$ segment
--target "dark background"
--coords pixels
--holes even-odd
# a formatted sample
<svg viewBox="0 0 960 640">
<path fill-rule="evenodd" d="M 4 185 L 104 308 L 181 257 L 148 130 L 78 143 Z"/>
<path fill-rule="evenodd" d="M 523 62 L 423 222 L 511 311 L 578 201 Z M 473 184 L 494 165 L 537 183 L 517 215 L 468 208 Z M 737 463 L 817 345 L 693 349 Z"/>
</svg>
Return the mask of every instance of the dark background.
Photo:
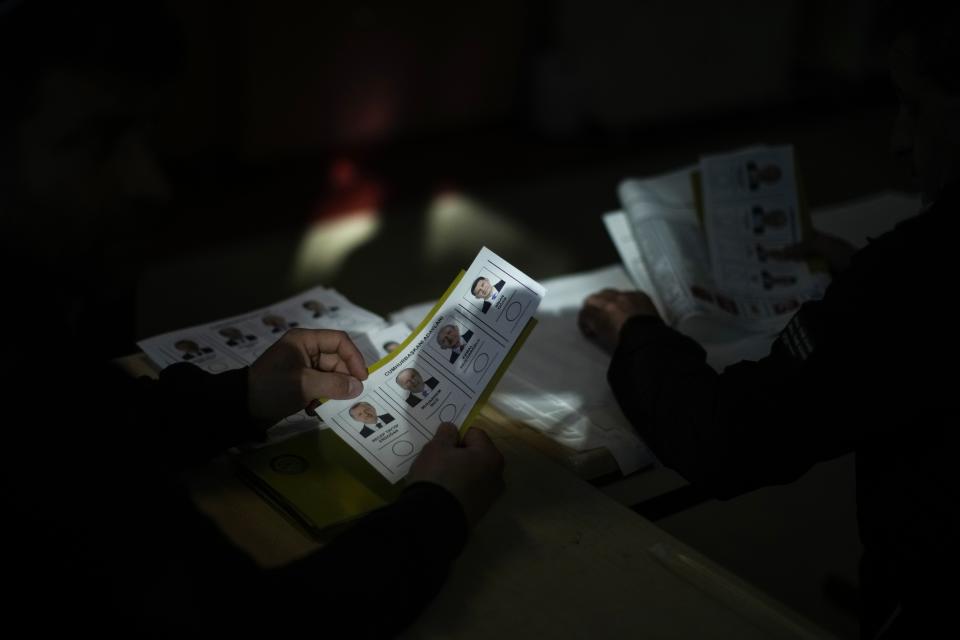
<svg viewBox="0 0 960 640">
<path fill-rule="evenodd" d="M 618 206 L 617 182 L 693 164 L 700 155 L 760 143 L 794 145 L 809 205 L 819 207 L 902 185 L 887 147 L 897 102 L 886 72 L 887 39 L 876 3 L 863 0 L 708 1 L 650 0 L 323 2 L 304 0 L 0 1 L 0 113 L 4 123 L 0 197 L 5 225 L 27 230 L 22 241 L 34 254 L 58 256 L 65 273 L 87 275 L 100 297 L 99 321 L 86 336 L 104 357 L 131 354 L 136 339 L 256 309 L 318 284 L 334 287 L 360 305 L 382 314 L 437 297 L 485 244 L 538 280 L 608 265 L 620 261 L 600 219 Z M 832 598 L 817 600 L 824 572 L 857 575 L 852 461 L 848 456 L 785 488 L 761 490 L 730 503 L 707 503 L 658 524 L 844 636 L 856 636 L 855 614 Z M 5 277 L 29 280 L 34 274 L 23 268 Z M 64 313 L 57 297 L 50 308 L 29 313 Z"/>
<path fill-rule="evenodd" d="M 113 332 L 114 351 L 131 349 L 130 339 L 252 309 L 320 283 L 381 314 L 437 296 L 484 243 L 539 279 L 611 264 L 619 259 L 601 224 L 601 213 L 617 208 L 616 185 L 621 178 L 665 171 L 696 161 L 698 155 L 756 143 L 794 143 L 810 203 L 815 207 L 895 185 L 896 173 L 886 147 L 896 101 L 886 74 L 886 44 L 876 3 L 863 0 L 714 3 L 704 0 L 485 1 L 481 3 L 177 0 L 129 3 L 25 1 L 3 16 L 17 36 L 5 38 L 38 78 L 58 67 L 83 77 L 102 70 L 96 81 L 107 88 L 135 86 L 135 115 L 128 124 L 143 144 L 113 167 L 120 203 L 97 237 L 124 282 L 116 283 L 115 302 L 137 318 Z M 47 103 L 83 125 L 82 102 L 65 91 Z M 99 216 L 95 208 L 72 216 Z M 146 182 L 145 194 L 128 186 Z"/>
</svg>

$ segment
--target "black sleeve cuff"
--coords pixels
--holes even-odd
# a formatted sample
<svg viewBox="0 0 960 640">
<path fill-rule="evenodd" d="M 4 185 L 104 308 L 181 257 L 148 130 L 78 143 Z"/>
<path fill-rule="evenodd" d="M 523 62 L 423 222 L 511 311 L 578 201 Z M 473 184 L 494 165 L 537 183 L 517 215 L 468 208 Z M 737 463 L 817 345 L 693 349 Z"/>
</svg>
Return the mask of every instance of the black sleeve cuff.
<svg viewBox="0 0 960 640">
<path fill-rule="evenodd" d="M 242 442 L 263 440 L 266 425 L 250 419 L 247 406 L 248 386 L 248 371 L 246 367 L 217 374 L 210 374 L 189 363 L 171 365 L 161 372 L 157 384 L 156 401 L 151 409 L 160 411 L 162 433 L 158 434 L 160 439 L 184 450 L 183 454 L 186 459 L 201 459 L 212 456 Z"/>
<path fill-rule="evenodd" d="M 464 546 L 467 535 L 467 520 L 459 501 L 445 489 L 436 484 L 421 482 L 409 486 L 395 502 L 361 518 L 322 549 L 298 561 L 268 572 L 266 595 L 271 607 L 282 606 L 293 621 L 302 620 L 306 628 L 315 623 L 316 603 L 324 603 L 326 614 L 322 622 L 329 635 L 358 638 L 380 638 L 393 637 L 411 623 L 440 589 L 452 562 Z M 388 597 L 378 597 L 385 589 Z"/>
<path fill-rule="evenodd" d="M 411 509 L 421 512 L 425 530 L 440 531 L 444 532 L 434 549 L 450 562 L 462 551 L 468 536 L 469 526 L 466 514 L 458 499 L 440 485 L 428 482 L 418 482 L 406 488 L 398 499 L 398 503 L 409 504 Z"/>
</svg>

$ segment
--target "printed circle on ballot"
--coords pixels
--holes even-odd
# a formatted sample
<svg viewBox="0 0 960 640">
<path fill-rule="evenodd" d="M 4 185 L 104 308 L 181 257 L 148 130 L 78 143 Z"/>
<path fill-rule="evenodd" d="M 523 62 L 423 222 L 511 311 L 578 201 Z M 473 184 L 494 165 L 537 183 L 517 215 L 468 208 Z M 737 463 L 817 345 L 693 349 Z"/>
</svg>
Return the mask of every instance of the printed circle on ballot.
<svg viewBox="0 0 960 640">
<path fill-rule="evenodd" d="M 406 457 L 413 453 L 414 449 L 414 445 L 407 440 L 401 440 L 394 443 L 392 447 L 393 454 L 399 457 Z"/>
<path fill-rule="evenodd" d="M 507 320 L 511 322 L 517 320 L 520 316 L 522 312 L 522 304 L 518 301 L 513 301 L 508 307 L 505 313 Z"/>
<path fill-rule="evenodd" d="M 457 410 L 456 406 L 453 404 L 447 404 L 440 410 L 439 417 L 442 422 L 452 422 L 456 418 Z"/>
<path fill-rule="evenodd" d="M 475 372 L 479 373 L 483 371 L 486 367 L 489 361 L 489 356 L 485 353 L 481 353 L 476 356 L 473 360 L 473 368 Z"/>
</svg>

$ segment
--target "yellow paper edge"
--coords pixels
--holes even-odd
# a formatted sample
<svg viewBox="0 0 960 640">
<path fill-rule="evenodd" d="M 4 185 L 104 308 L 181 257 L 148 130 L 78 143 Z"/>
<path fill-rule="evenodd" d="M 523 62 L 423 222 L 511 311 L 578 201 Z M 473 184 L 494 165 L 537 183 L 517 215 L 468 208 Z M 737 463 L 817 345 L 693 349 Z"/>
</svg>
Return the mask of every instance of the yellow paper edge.
<svg viewBox="0 0 960 640">
<path fill-rule="evenodd" d="M 531 317 L 497 370 L 480 395 L 459 429 L 459 434 L 461 439 L 469 429 L 471 424 L 486 403 L 495 388 L 520 349 L 538 322 L 536 318 Z"/>
<path fill-rule="evenodd" d="M 461 270 L 441 297 L 416 328 L 415 327 L 397 349 L 382 358 L 368 367 L 368 373 L 372 373 L 390 362 L 394 357 L 402 352 L 412 340 L 417 335 L 421 332 L 438 312 L 442 306 L 450 296 L 465 274 L 465 270 Z"/>
<path fill-rule="evenodd" d="M 412 330 L 405 339 L 401 342 L 399 347 L 371 365 L 367 368 L 368 374 L 372 373 L 390 362 L 393 358 L 401 353 L 409 344 L 414 336 L 418 334 L 436 314 L 444 303 L 450 296 L 465 274 L 465 270 L 461 270 L 443 295 L 415 329 Z M 318 399 L 320 405 L 327 401 L 327 397 Z"/>
<path fill-rule="evenodd" d="M 343 518 L 343 513 L 333 510 L 321 514 L 319 519 L 301 510 L 298 504 L 304 495 L 279 489 L 263 477 L 247 463 L 238 461 L 245 469 L 246 479 L 263 498 L 293 524 L 315 539 L 320 539 L 369 510 L 360 510 Z M 336 436 L 330 439 L 329 461 L 345 469 L 355 482 L 374 494 L 386 503 L 397 497 L 405 485 L 404 481 L 392 484 L 383 479 L 364 458 Z M 536 318 L 530 318 L 497 370 L 478 397 L 459 429 L 460 439 L 466 433 L 537 323 Z M 395 351 L 367 367 L 369 374 L 389 363 L 431 322 L 465 275 L 465 271 L 461 270 L 431 310 Z M 270 449 L 292 450 L 297 444 L 302 435 L 288 441 L 271 445 Z M 249 452 L 240 459 L 256 454 Z M 310 434 L 317 438 L 325 434 Z"/>
<path fill-rule="evenodd" d="M 469 429 L 473 421 L 486 403 L 495 388 L 532 331 L 538 323 L 534 317 L 530 319 L 504 359 L 475 402 L 459 429 L 459 435 L 461 439 Z M 368 373 L 372 373 L 392 361 L 411 341 L 417 335 L 429 324 L 445 303 L 465 275 L 465 271 L 461 270 L 431 310 L 395 351 L 382 358 L 368 367 Z"/>
</svg>

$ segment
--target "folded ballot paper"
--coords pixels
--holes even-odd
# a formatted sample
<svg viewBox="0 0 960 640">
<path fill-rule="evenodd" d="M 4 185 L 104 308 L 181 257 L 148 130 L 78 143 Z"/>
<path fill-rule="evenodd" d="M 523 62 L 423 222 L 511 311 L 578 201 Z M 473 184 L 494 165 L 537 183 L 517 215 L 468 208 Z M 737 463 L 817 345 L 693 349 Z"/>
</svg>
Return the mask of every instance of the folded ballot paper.
<svg viewBox="0 0 960 640">
<path fill-rule="evenodd" d="M 465 432 L 537 321 L 533 318 L 546 289 L 485 247 L 470 267 L 458 275 L 445 293 L 412 331 L 406 323 L 389 324 L 378 316 L 356 306 L 336 291 L 318 287 L 260 310 L 146 339 L 138 345 L 160 368 L 184 360 L 213 373 L 250 364 L 287 329 L 297 327 L 341 329 L 348 332 L 364 354 L 370 374 L 359 397 L 348 400 L 324 400 L 316 410 L 316 418 L 301 412 L 270 429 L 268 445 L 247 448 L 235 457 L 242 473 L 258 491 L 313 534 L 363 513 L 392 499 L 414 459 L 442 422 L 452 422 Z"/>
<path fill-rule="evenodd" d="M 623 209 L 603 216 L 605 224 L 635 285 L 649 294 L 668 323 L 686 333 L 744 331 L 777 333 L 804 301 L 821 297 L 830 279 L 821 264 L 776 259 L 776 252 L 801 241 L 812 227 L 803 201 L 791 146 L 758 146 L 701 158 L 700 163 L 665 175 L 622 181 L 617 189 Z"/>
</svg>

